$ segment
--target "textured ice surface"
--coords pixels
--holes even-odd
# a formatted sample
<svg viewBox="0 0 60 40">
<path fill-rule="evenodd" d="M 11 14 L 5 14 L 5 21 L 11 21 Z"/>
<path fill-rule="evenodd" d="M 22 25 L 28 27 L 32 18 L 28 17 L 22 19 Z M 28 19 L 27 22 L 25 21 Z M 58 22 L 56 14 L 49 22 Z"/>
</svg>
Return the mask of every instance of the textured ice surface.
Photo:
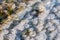
<svg viewBox="0 0 60 40">
<path fill-rule="evenodd" d="M 23 1 L 23 6 L 26 6 L 25 9 L 22 10 L 22 11 L 15 15 L 13 16 L 18 16 L 18 18 L 14 20 L 13 20 L 6 25 L 3 25 L 2 30 L 2 32 L 0 34 L 0 40 L 60 40 L 60 0 L 31 0 L 27 3 L 29 4 L 25 4 Z M 22 2 L 22 0 L 17 0 L 17 3 L 18 2 Z M 43 12 L 38 12 L 38 10 L 41 11 Z M 2 1 L 0 0 L 0 4 Z M 42 9 L 41 7 L 42 5 Z M 15 1 L 16 1 L 16 0 L 15 0 Z"/>
</svg>

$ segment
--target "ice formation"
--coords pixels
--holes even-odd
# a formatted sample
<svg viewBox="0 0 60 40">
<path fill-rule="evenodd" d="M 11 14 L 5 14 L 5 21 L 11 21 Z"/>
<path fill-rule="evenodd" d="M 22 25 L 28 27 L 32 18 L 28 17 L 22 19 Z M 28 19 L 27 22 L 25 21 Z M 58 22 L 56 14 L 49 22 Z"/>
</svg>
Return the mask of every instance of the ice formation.
<svg viewBox="0 0 60 40">
<path fill-rule="evenodd" d="M 10 18 L 10 16 L 8 17 L 9 19 L 8 20 L 10 21 L 4 20 L 8 22 L 2 24 L 4 25 L 1 25 L 0 23 L 0 40 L 60 40 L 60 0 L 8 0 L 10 1 L 6 0 L 0 0 L 0 7 L 1 9 L 1 5 L 5 7 L 4 5 L 6 1 L 9 5 L 9 2 L 12 6 L 12 10 L 13 9 L 16 11 L 13 11 L 17 14 L 12 14 L 11 16 L 11 20 L 9 20 Z M 18 8 L 18 10 L 15 10 L 16 9 Z"/>
</svg>

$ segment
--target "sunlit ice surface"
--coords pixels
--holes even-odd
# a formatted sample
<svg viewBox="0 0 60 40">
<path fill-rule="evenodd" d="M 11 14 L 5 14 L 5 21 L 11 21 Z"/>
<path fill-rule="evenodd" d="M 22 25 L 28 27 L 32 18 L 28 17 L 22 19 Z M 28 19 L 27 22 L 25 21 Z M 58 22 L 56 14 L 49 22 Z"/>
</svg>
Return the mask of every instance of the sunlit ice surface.
<svg viewBox="0 0 60 40">
<path fill-rule="evenodd" d="M 60 0 L 0 0 L 0 40 L 60 40 Z"/>
</svg>

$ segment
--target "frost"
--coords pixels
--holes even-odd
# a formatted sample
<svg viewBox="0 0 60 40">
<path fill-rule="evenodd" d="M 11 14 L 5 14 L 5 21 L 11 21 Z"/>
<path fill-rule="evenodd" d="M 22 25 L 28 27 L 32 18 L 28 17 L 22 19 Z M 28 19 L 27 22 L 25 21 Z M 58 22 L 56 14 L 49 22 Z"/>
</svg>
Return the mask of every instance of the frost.
<svg viewBox="0 0 60 40">
<path fill-rule="evenodd" d="M 11 2 L 10 2 L 11 0 L 6 2 L 9 4 L 10 3 L 12 4 L 12 9 L 14 9 L 15 14 L 9 15 L 11 16 L 11 20 L 7 21 L 6 19 L 7 23 L 3 23 L 2 25 L 0 24 L 1 25 L 0 28 L 0 40 L 60 40 L 60 0 L 14 0 Z M 0 8 L 2 6 L 4 8 L 4 6 L 1 5 L 4 3 L 5 6 L 5 1 L 3 0 L 4 1 L 0 0 L 0 5 L 1 3 Z M 6 13 L 6 10 L 5 11 Z"/>
</svg>

